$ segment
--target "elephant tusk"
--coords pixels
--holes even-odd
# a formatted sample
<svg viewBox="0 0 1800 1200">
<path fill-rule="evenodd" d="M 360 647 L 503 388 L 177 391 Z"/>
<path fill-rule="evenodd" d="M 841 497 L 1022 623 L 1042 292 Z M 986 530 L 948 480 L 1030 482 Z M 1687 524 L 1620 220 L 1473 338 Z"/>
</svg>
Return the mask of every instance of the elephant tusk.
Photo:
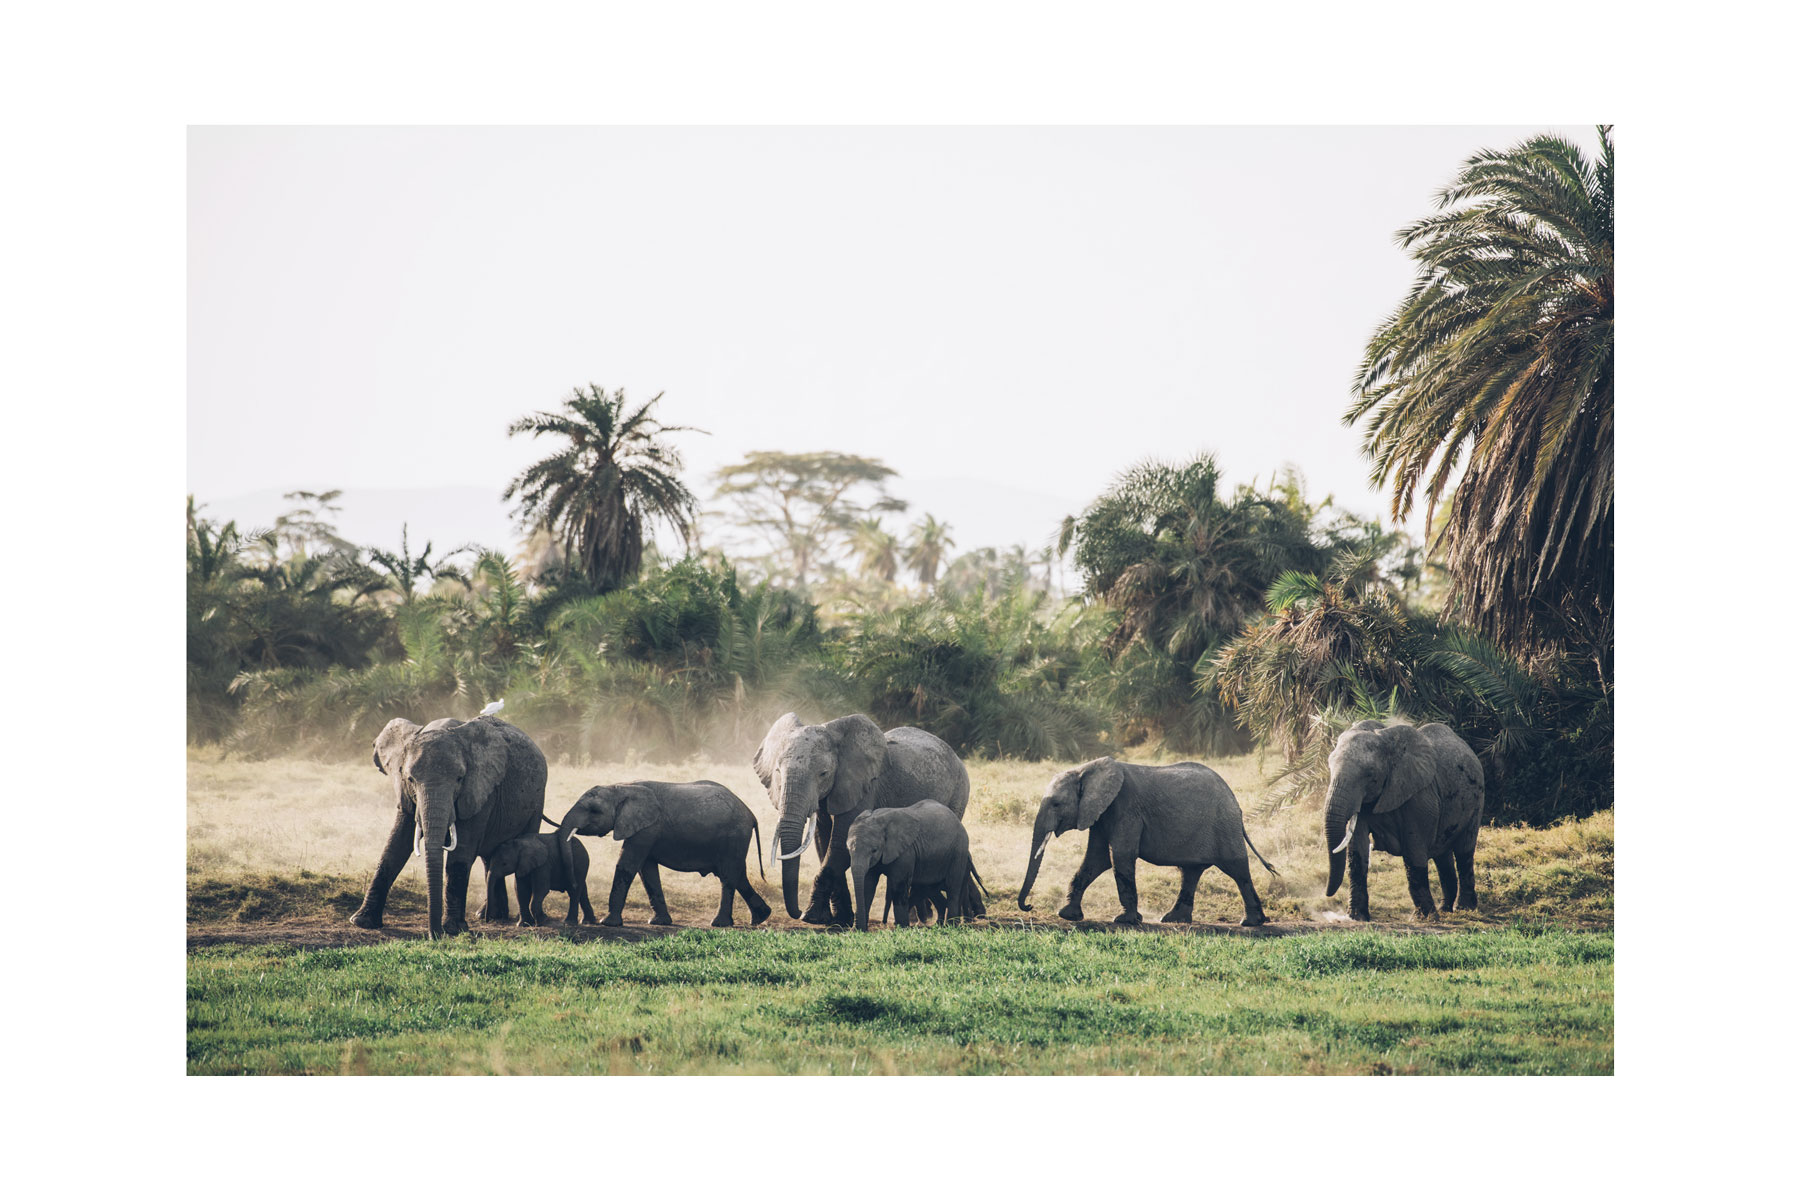
<svg viewBox="0 0 1800 1200">
<path fill-rule="evenodd" d="M 816 813 L 809 817 L 806 826 L 804 827 L 802 840 L 794 851 L 778 855 L 774 861 L 782 861 L 796 857 L 805 850 L 811 839 L 816 821 Z"/>
<path fill-rule="evenodd" d="M 1032 859 L 1036 859 L 1041 858 L 1046 851 L 1052 836 L 1046 835 L 1040 842 L 1038 846 L 1031 856 Z"/>
<path fill-rule="evenodd" d="M 449 829 L 449 836 L 446 848 L 447 852 L 456 850 L 458 843 L 458 839 L 456 826 L 453 822 Z"/>
<path fill-rule="evenodd" d="M 1344 839 L 1330 852 L 1334 854 L 1343 852 L 1349 845 L 1356 828 L 1356 815 L 1354 812 L 1349 819 Z"/>
<path fill-rule="evenodd" d="M 423 851 L 424 837 L 422 825 L 415 828 L 414 848 L 413 852 L 415 857 L 423 857 Z"/>
</svg>

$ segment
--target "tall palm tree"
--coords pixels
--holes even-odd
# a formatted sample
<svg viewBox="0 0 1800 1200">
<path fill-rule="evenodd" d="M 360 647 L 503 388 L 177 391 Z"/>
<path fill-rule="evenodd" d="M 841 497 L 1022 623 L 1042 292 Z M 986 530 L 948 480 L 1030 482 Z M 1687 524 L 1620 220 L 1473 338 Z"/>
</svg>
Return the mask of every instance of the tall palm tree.
<svg viewBox="0 0 1800 1200">
<path fill-rule="evenodd" d="M 905 566 L 916 573 L 920 582 L 928 589 L 935 585 L 939 571 L 945 559 L 947 550 L 956 544 L 949 535 L 951 527 L 928 513 L 912 529 L 913 543 L 906 551 Z"/>
<path fill-rule="evenodd" d="M 404 523 L 398 552 L 371 546 L 363 548 L 369 559 L 368 569 L 354 598 L 387 593 L 397 596 L 402 607 L 409 606 L 418 598 L 420 581 L 446 579 L 467 585 L 470 581 L 466 572 L 451 561 L 456 556 L 476 547 L 464 544 L 433 560 L 429 540 L 417 556 L 410 554 L 408 525 Z"/>
<path fill-rule="evenodd" d="M 1420 267 L 1410 295 L 1370 340 L 1344 422 L 1367 421 L 1363 442 L 1375 483 L 1390 486 L 1393 516 L 1406 517 L 1421 489 L 1433 509 L 1463 467 L 1441 536 L 1453 586 L 1452 613 L 1512 649 L 1564 643 L 1593 654 L 1603 681 L 1610 679 L 1613 593 L 1613 141 L 1603 125 L 1598 156 L 1591 160 L 1564 138 L 1542 134 L 1505 151 L 1484 150 L 1471 157 L 1438 197 L 1439 212 L 1398 232 Z"/>
<path fill-rule="evenodd" d="M 872 517 L 857 522 L 851 534 L 851 547 L 856 552 L 861 571 L 884 583 L 893 584 L 899 572 L 901 549 L 897 537 L 883 527 L 879 517 Z"/>
<path fill-rule="evenodd" d="M 528 467 L 510 483 L 502 498 L 520 500 L 515 512 L 526 522 L 539 522 L 551 528 L 560 539 L 568 558 L 598 591 L 612 590 L 636 578 L 642 563 L 646 523 L 663 519 L 691 546 L 697 500 L 677 476 L 683 465 L 680 454 L 660 440 L 661 435 L 693 428 L 663 425 L 649 415 L 662 393 L 631 409 L 621 388 L 610 395 L 591 383 L 585 391 L 578 387 L 558 412 L 536 412 L 514 421 L 508 435 L 555 435 L 568 439 L 568 446 Z"/>
</svg>

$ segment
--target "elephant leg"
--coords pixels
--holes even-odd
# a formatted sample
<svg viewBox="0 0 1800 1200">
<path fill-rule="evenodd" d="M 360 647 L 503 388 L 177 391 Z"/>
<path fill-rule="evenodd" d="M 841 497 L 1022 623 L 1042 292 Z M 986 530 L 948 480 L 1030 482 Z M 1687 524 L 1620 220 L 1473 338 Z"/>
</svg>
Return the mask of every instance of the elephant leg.
<svg viewBox="0 0 1800 1200">
<path fill-rule="evenodd" d="M 713 927 L 731 927 L 733 923 L 734 888 L 732 883 L 727 877 L 720 875 L 720 888 L 721 892 L 719 908 L 712 922 Z"/>
<path fill-rule="evenodd" d="M 404 809 L 397 809 L 396 817 L 375 872 L 360 907 L 350 918 L 352 923 L 360 927 L 373 929 L 382 927 L 385 903 L 393 883 L 402 869 L 411 850 L 415 832 L 415 819 L 413 813 Z"/>
<path fill-rule="evenodd" d="M 1109 845 L 1099 837 L 1090 835 L 1084 858 L 1071 881 L 1068 900 L 1057 914 L 1062 919 L 1074 921 L 1083 919 L 1081 900 L 1086 889 L 1097 878 L 1112 866 Z"/>
<path fill-rule="evenodd" d="M 1193 919 L 1193 900 L 1197 884 L 1206 869 L 1205 865 L 1194 867 L 1182 867 L 1180 888 L 1176 902 L 1173 908 L 1160 919 L 1165 923 L 1190 923 Z"/>
<path fill-rule="evenodd" d="M 628 842 L 616 863 L 608 900 L 609 915 L 601 921 L 601 925 L 616 927 L 623 924 L 622 913 L 633 880 L 643 863 L 646 856 L 642 849 L 634 850 Z"/>
<path fill-rule="evenodd" d="M 1430 890 L 1427 861 L 1416 861 L 1404 859 L 1408 886 L 1415 907 L 1414 918 L 1420 920 L 1427 920 L 1436 918 L 1437 912 Z"/>
<path fill-rule="evenodd" d="M 1114 919 L 1114 923 L 1125 925 L 1142 925 L 1142 917 L 1138 910 L 1138 894 L 1135 877 L 1137 858 L 1120 855 L 1114 859 L 1113 868 L 1116 886 L 1122 910 Z"/>
<path fill-rule="evenodd" d="M 1368 874 L 1370 849 L 1368 839 L 1359 833 L 1352 841 L 1348 855 L 1348 863 L 1351 889 L 1350 894 L 1350 916 L 1352 920 L 1367 921 L 1371 920 L 1368 899 Z"/>
<path fill-rule="evenodd" d="M 734 885 L 737 892 L 743 899 L 749 909 L 752 926 L 759 924 L 771 914 L 771 908 L 754 889 L 749 880 L 747 871 L 740 862 Z"/>
<path fill-rule="evenodd" d="M 964 854 L 953 863 L 945 894 L 946 910 L 942 919 L 946 923 L 952 922 L 960 923 L 967 919 L 967 914 L 964 904 L 964 894 L 968 886 L 969 866 L 968 858 Z"/>
<path fill-rule="evenodd" d="M 1267 919 L 1256 891 L 1248 859 L 1229 864 L 1221 863 L 1219 869 L 1236 883 L 1244 905 L 1245 915 L 1240 924 L 1249 927 L 1261 926 L 1266 923 Z"/>
<path fill-rule="evenodd" d="M 894 919 L 895 926 L 904 928 L 910 926 L 914 907 L 911 900 L 912 889 L 910 876 L 902 876 L 898 874 L 889 874 L 887 886 L 887 895 L 893 899 Z"/>
<path fill-rule="evenodd" d="M 530 889 L 526 880 L 523 875 L 514 875 L 514 890 L 518 899 L 519 913 L 517 921 L 518 926 L 529 926 L 534 924 L 529 906 Z"/>
<path fill-rule="evenodd" d="M 852 925 L 854 908 L 846 878 L 850 862 L 847 844 L 848 830 L 853 814 L 845 814 L 845 819 L 833 820 L 821 812 L 814 836 L 824 839 L 829 829 L 828 848 L 815 881 L 809 902 L 801 917 L 804 923 L 824 925 Z"/>
<path fill-rule="evenodd" d="M 1473 847 L 1467 850 L 1459 850 L 1454 853 L 1459 879 L 1458 908 L 1467 911 L 1477 910 L 1477 902 L 1473 868 Z"/>
<path fill-rule="evenodd" d="M 473 860 L 449 863 L 446 868 L 445 895 L 445 914 L 444 931 L 447 937 L 467 932 L 466 907 L 467 891 Z"/>
<path fill-rule="evenodd" d="M 511 920 L 504 876 L 498 876 L 488 873 L 486 883 L 486 900 L 480 915 L 485 920 L 496 923 L 505 923 Z"/>
<path fill-rule="evenodd" d="M 653 910 L 651 924 L 665 926 L 674 924 L 667 907 L 661 883 L 658 865 L 653 861 L 647 861 L 641 868 L 640 875 Z"/>
<path fill-rule="evenodd" d="M 598 923 L 591 901 L 585 877 L 584 875 L 575 885 L 582 914 L 582 923 L 591 925 Z"/>
<path fill-rule="evenodd" d="M 1449 912 L 1455 910 L 1458 890 L 1458 874 L 1452 852 L 1448 851 L 1434 858 L 1442 893 L 1442 911 Z"/>
<path fill-rule="evenodd" d="M 541 926 L 547 925 L 549 920 L 545 907 L 545 902 L 550 892 L 550 888 L 546 886 L 539 886 L 534 892 L 531 898 L 531 908 L 534 924 Z"/>
</svg>

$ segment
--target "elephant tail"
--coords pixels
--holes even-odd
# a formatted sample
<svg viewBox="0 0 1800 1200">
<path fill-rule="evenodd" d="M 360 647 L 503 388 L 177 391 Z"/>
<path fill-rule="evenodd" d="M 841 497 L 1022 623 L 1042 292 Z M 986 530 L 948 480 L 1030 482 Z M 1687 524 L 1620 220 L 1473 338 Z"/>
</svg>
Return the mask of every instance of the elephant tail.
<svg viewBox="0 0 1800 1200">
<path fill-rule="evenodd" d="M 763 866 L 763 854 L 760 839 L 760 825 L 753 815 L 753 834 L 757 848 L 757 859 L 759 866 L 759 875 L 766 883 L 766 872 Z"/>
<path fill-rule="evenodd" d="M 981 892 L 982 896 L 987 899 L 992 899 L 991 893 L 986 888 L 973 863 L 971 862 L 969 868 L 970 875 Z"/>
<path fill-rule="evenodd" d="M 1268 871 L 1279 878 L 1280 873 L 1263 857 L 1250 840 L 1246 831 L 1244 835 L 1244 840 L 1251 851 Z"/>
</svg>

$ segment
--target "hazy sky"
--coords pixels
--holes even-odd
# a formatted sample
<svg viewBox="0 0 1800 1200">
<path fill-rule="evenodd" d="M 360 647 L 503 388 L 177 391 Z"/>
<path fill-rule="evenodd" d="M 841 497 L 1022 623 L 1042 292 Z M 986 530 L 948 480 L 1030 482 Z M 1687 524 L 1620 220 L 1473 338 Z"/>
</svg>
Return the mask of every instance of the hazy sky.
<svg viewBox="0 0 1800 1200">
<path fill-rule="evenodd" d="M 1392 234 L 1430 210 L 1433 196 L 1470 152 L 1555 128 L 1592 147 L 1587 126 L 1277 128 L 204 128 L 190 134 L 188 487 L 204 502 L 270 489 L 483 487 L 493 493 L 548 447 L 504 436 L 508 421 L 591 381 L 641 398 L 663 391 L 662 418 L 712 432 L 681 437 L 692 487 L 707 495 L 704 473 L 753 449 L 841 450 L 879 457 L 902 473 L 901 496 L 992 511 L 943 511 L 964 550 L 982 542 L 1042 542 L 1059 510 L 1076 508 L 1138 459 L 1214 451 L 1234 481 L 1296 464 L 1315 495 L 1377 513 L 1356 433 L 1338 421 L 1366 337 L 1403 297 L 1414 273 Z"/>
</svg>

